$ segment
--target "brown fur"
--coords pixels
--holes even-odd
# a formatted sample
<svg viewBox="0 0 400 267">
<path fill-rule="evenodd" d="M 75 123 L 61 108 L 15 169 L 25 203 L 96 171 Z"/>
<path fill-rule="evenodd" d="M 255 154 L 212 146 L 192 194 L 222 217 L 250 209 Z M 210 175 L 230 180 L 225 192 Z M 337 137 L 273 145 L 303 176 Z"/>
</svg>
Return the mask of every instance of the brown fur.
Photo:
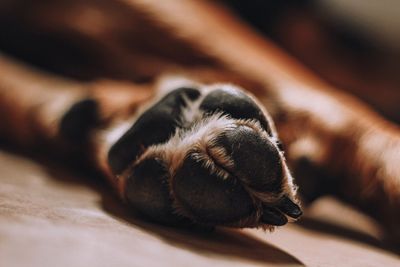
<svg viewBox="0 0 400 267">
<path fill-rule="evenodd" d="M 73 43 L 83 39 L 82 49 L 95 48 L 99 66 L 104 70 L 101 74 L 138 80 L 144 78 L 152 80 L 145 85 L 94 83 L 84 84 L 56 79 L 14 65 L 6 57 L 1 57 L 0 106 L 4 118 L 0 124 L 5 136 L 25 142 L 34 137 L 53 141 L 56 135 L 55 123 L 74 101 L 67 99 L 83 99 L 89 96 L 98 99 L 103 114 L 104 128 L 111 127 L 114 120 L 119 120 L 120 113 L 131 114 L 134 109 L 141 106 L 155 91 L 142 89 L 154 87 L 154 79 L 168 73 L 176 73 L 202 83 L 229 82 L 241 85 L 254 94 L 271 114 L 276 123 L 279 134 L 287 148 L 287 157 L 296 170 L 300 170 L 304 161 L 308 162 L 311 170 L 306 177 L 296 172 L 300 186 L 315 183 L 322 179 L 321 174 L 335 177 L 334 186 L 328 190 L 372 215 L 385 225 L 390 232 L 398 234 L 400 198 L 398 162 L 400 158 L 397 154 L 400 134 L 398 127 L 385 120 L 356 99 L 325 83 L 265 39 L 240 22 L 226 9 L 218 5 L 203 1 L 152 1 L 130 0 L 108 1 L 95 0 L 83 3 L 79 1 L 45 1 L 22 7 L 15 1 L 4 8 L 17 18 L 24 18 L 24 23 L 32 25 L 51 36 L 63 35 Z M 100 152 L 100 168 L 109 173 L 104 154 L 107 150 L 106 144 L 101 141 L 102 132 L 97 132 L 91 140 L 93 149 Z M 121 88 L 121 98 L 115 98 L 114 87 Z M 119 108 L 129 106 L 129 111 L 119 112 Z M 131 36 L 133 40 L 123 40 L 120 36 Z M 50 14 L 63 14 L 56 17 Z M 309 174 L 317 173 L 315 178 Z M 89 25 L 98 25 L 95 29 Z M 61 101 L 60 94 L 65 94 Z"/>
</svg>

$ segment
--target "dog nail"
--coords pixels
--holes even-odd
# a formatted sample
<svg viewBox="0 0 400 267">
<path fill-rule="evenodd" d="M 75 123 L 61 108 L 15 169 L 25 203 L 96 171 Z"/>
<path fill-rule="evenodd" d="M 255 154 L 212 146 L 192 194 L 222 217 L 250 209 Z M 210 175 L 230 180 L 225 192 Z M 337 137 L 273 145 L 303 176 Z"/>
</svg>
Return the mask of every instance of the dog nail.
<svg viewBox="0 0 400 267">
<path fill-rule="evenodd" d="M 280 202 L 277 206 L 280 210 L 289 216 L 296 219 L 298 218 L 302 215 L 302 211 L 301 208 L 290 199 L 286 196 L 280 201 Z"/>
<path fill-rule="evenodd" d="M 265 207 L 264 206 L 263 211 L 261 218 L 261 221 L 264 223 L 271 225 L 277 226 L 281 226 L 285 225 L 288 221 L 288 219 L 280 212 L 277 209 L 269 207 Z"/>
</svg>

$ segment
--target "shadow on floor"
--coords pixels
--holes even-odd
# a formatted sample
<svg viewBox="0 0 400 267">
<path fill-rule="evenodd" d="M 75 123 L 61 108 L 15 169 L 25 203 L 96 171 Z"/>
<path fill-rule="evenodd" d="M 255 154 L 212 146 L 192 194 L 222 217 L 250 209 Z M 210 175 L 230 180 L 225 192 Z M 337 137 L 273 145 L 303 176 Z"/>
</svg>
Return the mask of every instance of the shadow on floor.
<svg viewBox="0 0 400 267">
<path fill-rule="evenodd" d="M 28 157 L 45 168 L 51 177 L 60 182 L 60 187 L 64 183 L 72 183 L 87 186 L 98 192 L 101 197 L 100 207 L 114 218 L 125 223 L 132 225 L 132 227 L 139 228 L 173 246 L 200 254 L 235 258 L 268 264 L 300 265 L 304 265 L 299 259 L 287 252 L 265 241 L 239 230 L 232 229 L 220 228 L 212 231 L 198 228 L 188 229 L 169 227 L 153 223 L 130 210 L 127 206 L 122 203 L 113 192 L 111 188 L 100 175 L 81 165 L 77 165 L 72 162 L 60 161 L 20 151 L 16 152 L 12 150 L 2 148 L 9 153 L 15 154 L 18 156 Z M 302 227 L 311 230 L 342 237 L 372 246 L 398 253 L 399 250 L 361 232 L 328 222 L 312 218 L 305 217 L 297 224 Z"/>
<path fill-rule="evenodd" d="M 381 240 L 376 238 L 361 231 L 359 231 L 321 219 L 315 218 L 305 217 L 298 221 L 297 225 L 309 230 L 313 231 L 317 231 L 326 234 L 337 236 L 354 241 L 385 250 L 398 254 L 400 254 L 400 249 L 399 245 L 392 242 L 388 240 Z"/>
</svg>

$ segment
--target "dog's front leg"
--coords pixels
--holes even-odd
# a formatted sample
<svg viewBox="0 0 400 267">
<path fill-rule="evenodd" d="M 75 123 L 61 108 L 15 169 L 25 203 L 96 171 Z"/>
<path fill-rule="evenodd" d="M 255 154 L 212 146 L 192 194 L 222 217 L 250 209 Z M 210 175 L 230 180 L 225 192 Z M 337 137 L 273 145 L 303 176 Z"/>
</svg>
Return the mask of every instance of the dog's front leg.
<svg viewBox="0 0 400 267">
<path fill-rule="evenodd" d="M 307 189 L 307 195 L 311 198 L 327 193 L 333 193 L 354 204 L 371 214 L 390 229 L 395 231 L 400 219 L 397 215 L 400 191 L 397 185 L 399 180 L 397 168 L 399 160 L 397 153 L 400 133 L 396 126 L 384 120 L 357 100 L 344 94 L 328 85 L 301 66 L 282 51 L 247 27 L 227 10 L 207 1 L 158 1 L 120 0 L 115 8 L 111 9 L 94 1 L 80 8 L 81 2 L 75 2 L 77 7 L 66 10 L 58 1 L 53 3 L 42 12 L 23 12 L 27 5 L 21 5 L 22 13 L 15 13 L 25 18 L 32 16 L 29 25 L 34 25 L 43 31 L 64 36 L 67 32 L 75 38 L 83 38 L 87 44 L 106 58 L 111 55 L 112 60 L 104 60 L 102 66 L 110 68 L 116 73 L 136 77 L 138 73 L 148 77 L 179 63 L 182 56 L 190 59 L 190 70 L 200 57 L 206 59 L 203 64 L 211 64 L 215 67 L 233 72 L 233 76 L 253 81 L 257 86 L 244 87 L 253 92 L 268 109 L 277 123 L 280 134 L 288 149 L 288 158 L 303 171 L 308 168 L 307 175 L 299 175 L 301 188 Z M 138 43 L 140 48 L 153 44 L 149 59 L 132 57 L 132 53 L 137 55 Z M 154 55 L 164 55 L 168 62 L 161 60 L 160 64 L 154 64 L 157 68 L 144 68 L 155 59 Z M 92 19 L 88 21 L 84 11 L 92 10 L 92 4 L 101 16 L 88 16 Z M 128 43 L 112 36 L 130 36 L 134 42 Z M 92 31 L 91 23 L 94 19 L 102 27 L 97 31 Z M 146 30 L 154 34 L 137 34 L 138 30 Z M 46 14 L 63 14 L 62 19 Z M 113 35 L 109 35 L 108 29 L 113 29 Z M 36 4 L 28 9 L 36 7 L 44 7 Z M 328 176 L 332 179 L 320 179 Z M 175 47 L 172 52 L 168 47 Z M 117 2 L 106 2 L 111 5 Z"/>
<path fill-rule="evenodd" d="M 260 227 L 269 229 L 286 224 L 289 219 L 297 219 L 302 213 L 296 199 L 296 189 L 287 167 L 274 125 L 267 112 L 257 104 L 256 100 L 236 86 L 221 84 L 207 86 L 187 80 L 165 78 L 162 82 L 146 86 L 128 85 L 103 81 L 85 84 L 63 80 L 25 67 L 2 56 L 1 63 L 7 74 L 7 79 L 0 81 L 1 96 L 0 101 L 4 111 L 3 134 L 7 138 L 25 141 L 46 143 L 58 153 L 66 151 L 81 153 L 106 175 L 121 197 L 135 209 L 160 222 L 173 224 L 182 223 L 200 224 L 209 226 L 222 225 L 236 227 Z"/>
</svg>

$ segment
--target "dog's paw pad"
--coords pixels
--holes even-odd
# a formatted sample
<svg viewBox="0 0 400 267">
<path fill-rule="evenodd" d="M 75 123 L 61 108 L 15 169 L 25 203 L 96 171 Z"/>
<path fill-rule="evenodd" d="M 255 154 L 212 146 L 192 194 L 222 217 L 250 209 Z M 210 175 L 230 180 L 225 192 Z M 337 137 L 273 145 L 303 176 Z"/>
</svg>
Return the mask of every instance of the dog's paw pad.
<svg viewBox="0 0 400 267">
<path fill-rule="evenodd" d="M 112 147 L 109 152 L 108 159 L 110 166 L 114 174 L 119 174 L 147 149 L 149 146 L 166 142 L 180 125 L 179 119 L 182 115 L 183 110 L 187 104 L 186 99 L 194 100 L 201 95 L 198 89 L 183 87 L 175 90 L 166 95 L 159 101 L 141 115 L 132 126 Z"/>
<path fill-rule="evenodd" d="M 78 102 L 71 106 L 67 112 L 62 116 L 59 126 L 59 130 L 62 137 L 74 143 L 83 143 L 86 139 L 89 132 L 92 127 L 98 123 L 98 105 L 96 101 L 92 99 L 85 99 Z"/>
<path fill-rule="evenodd" d="M 187 215 L 199 223 L 212 224 L 225 224 L 238 221 L 251 215 L 254 211 L 254 205 L 251 198 L 237 179 L 229 175 L 223 179 L 216 173 L 210 170 L 203 161 L 199 160 L 192 154 L 186 157 L 182 165 L 177 171 L 173 179 L 173 191 L 177 207 L 182 214 Z"/>
<path fill-rule="evenodd" d="M 224 225 L 240 227 L 264 227 L 279 226 L 287 223 L 288 217 L 296 219 L 301 215 L 301 211 L 295 200 L 295 189 L 282 152 L 279 147 L 279 142 L 271 120 L 252 98 L 238 88 L 223 85 L 218 89 L 212 90 L 208 87 L 198 89 L 187 87 L 177 89 L 169 93 L 142 114 L 128 131 L 114 144 L 109 153 L 109 163 L 114 174 L 125 180 L 125 197 L 138 210 L 161 222 L 168 221 L 172 218 L 189 218 L 192 222 L 208 225 Z"/>
<path fill-rule="evenodd" d="M 160 160 L 156 158 L 147 158 L 134 165 L 129 171 L 129 174 L 126 179 L 125 192 L 127 192 L 125 196 L 129 203 L 134 206 L 136 210 L 146 214 L 150 217 L 160 219 L 171 216 L 172 210 L 172 201 L 169 195 L 169 191 L 168 182 L 169 176 L 166 165 Z"/>
<path fill-rule="evenodd" d="M 226 154 L 232 162 L 231 172 L 249 187 L 256 191 L 269 192 L 279 192 L 282 185 L 282 179 L 283 173 L 281 156 L 274 143 L 260 131 L 252 128 L 246 125 L 240 125 L 235 128 L 226 131 L 218 137 L 216 145 L 224 149 Z"/>
<path fill-rule="evenodd" d="M 265 131 L 270 135 L 272 135 L 272 130 L 269 122 L 266 116 L 262 110 L 252 98 L 244 92 L 235 87 L 231 86 L 225 86 L 214 90 L 207 94 L 200 105 L 200 109 L 206 113 L 210 113 L 221 112 L 228 115 L 232 118 L 237 119 L 245 119 L 257 120 Z"/>
</svg>

